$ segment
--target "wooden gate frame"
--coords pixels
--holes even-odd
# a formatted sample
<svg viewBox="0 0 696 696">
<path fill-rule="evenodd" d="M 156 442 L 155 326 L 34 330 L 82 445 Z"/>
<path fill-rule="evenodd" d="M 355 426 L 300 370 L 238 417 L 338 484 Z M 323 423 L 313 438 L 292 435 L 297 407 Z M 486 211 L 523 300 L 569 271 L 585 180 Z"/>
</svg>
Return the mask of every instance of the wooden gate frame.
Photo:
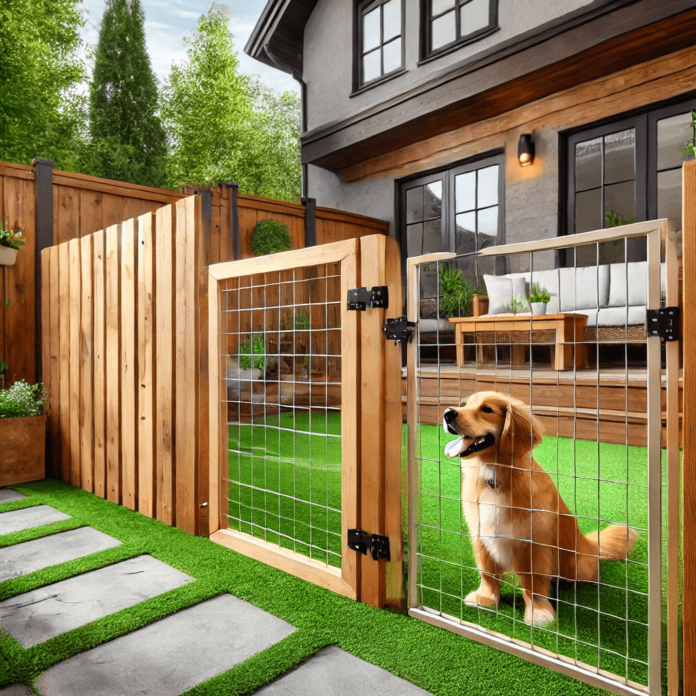
<svg viewBox="0 0 696 696">
<path fill-rule="evenodd" d="M 379 607 L 387 605 L 398 608 L 403 606 L 403 560 L 401 522 L 401 348 L 386 341 L 382 329 L 388 312 L 393 317 L 401 314 L 401 276 L 398 243 L 381 234 L 250 259 L 209 266 L 208 308 L 209 312 L 209 404 L 210 414 L 209 445 L 210 473 L 209 478 L 210 540 L 337 593 Z M 226 421 L 226 408 L 221 391 L 222 384 L 220 332 L 221 281 L 246 276 L 284 271 L 333 263 L 341 263 L 341 341 L 342 363 L 341 385 L 342 441 L 342 567 L 338 569 L 243 533 L 225 528 L 222 518 L 224 488 L 221 484 L 226 448 L 220 425 Z M 355 528 L 390 537 L 391 561 L 374 561 L 349 549 L 347 545 L 347 530 Z M 360 286 L 371 286 L 388 285 L 392 309 L 369 309 L 364 312 L 347 310 L 347 290 Z"/>
</svg>

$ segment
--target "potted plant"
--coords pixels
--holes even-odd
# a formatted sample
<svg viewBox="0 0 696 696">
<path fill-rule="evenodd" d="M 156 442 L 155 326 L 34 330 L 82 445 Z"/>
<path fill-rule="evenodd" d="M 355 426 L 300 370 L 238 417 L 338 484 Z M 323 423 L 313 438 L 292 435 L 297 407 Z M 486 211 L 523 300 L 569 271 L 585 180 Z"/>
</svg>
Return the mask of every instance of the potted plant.
<svg viewBox="0 0 696 696">
<path fill-rule="evenodd" d="M 18 251 L 25 242 L 22 238 L 22 234 L 20 230 L 6 230 L 0 223 L 0 265 L 12 266 L 15 262 Z"/>
<path fill-rule="evenodd" d="M 550 301 L 551 297 L 548 291 L 540 287 L 539 282 L 532 284 L 532 293 L 527 297 L 532 315 L 538 316 L 539 315 L 545 315 L 547 310 L 547 305 Z"/>
<path fill-rule="evenodd" d="M 511 312 L 514 314 L 520 313 L 529 312 L 529 304 L 525 298 L 519 298 L 512 293 L 509 307 Z"/>
<path fill-rule="evenodd" d="M 253 252 L 257 256 L 267 255 L 284 251 L 291 249 L 291 239 L 287 225 L 279 221 L 272 219 L 266 219 L 260 221 L 256 226 L 252 234 L 251 243 Z"/>
<path fill-rule="evenodd" d="M 440 313 L 448 318 L 471 316 L 472 302 L 473 296 L 476 291 L 462 275 L 462 270 L 444 263 L 440 265 L 439 291 L 440 296 L 439 303 Z"/>
<path fill-rule="evenodd" d="M 258 380 L 265 368 L 266 363 L 265 350 L 265 346 L 263 338 L 257 334 L 253 334 L 250 339 L 245 340 L 240 346 L 238 354 L 238 360 L 240 369 L 239 376 L 240 380 Z"/>
<path fill-rule="evenodd" d="M 23 380 L 15 382 L 9 389 L 0 390 L 0 477 L 0 487 L 43 479 L 45 475 L 46 416 L 45 409 L 47 402 L 47 395 L 42 383 L 31 386 Z"/>
</svg>

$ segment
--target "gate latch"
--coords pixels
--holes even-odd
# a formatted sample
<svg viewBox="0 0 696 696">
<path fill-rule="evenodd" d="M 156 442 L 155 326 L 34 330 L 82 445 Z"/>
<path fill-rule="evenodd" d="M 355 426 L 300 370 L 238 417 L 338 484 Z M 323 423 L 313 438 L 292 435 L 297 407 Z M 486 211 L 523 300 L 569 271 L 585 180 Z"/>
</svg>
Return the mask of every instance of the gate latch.
<svg viewBox="0 0 696 696">
<path fill-rule="evenodd" d="M 391 318 L 387 319 L 383 329 L 387 340 L 394 340 L 396 345 L 405 342 L 407 343 L 411 341 L 416 327 L 416 323 L 408 321 L 406 316 L 402 316 L 397 318 Z"/>
<path fill-rule="evenodd" d="M 363 287 L 348 290 L 348 310 L 365 311 L 367 307 L 387 309 L 389 303 L 388 286 L 376 286 L 369 290 Z"/>
<path fill-rule="evenodd" d="M 648 336 L 657 336 L 666 341 L 674 341 L 679 340 L 679 307 L 667 307 L 654 310 L 647 310 L 646 325 L 646 332 Z"/>
<path fill-rule="evenodd" d="M 348 546 L 353 550 L 366 556 L 369 550 L 373 560 L 385 559 L 390 561 L 390 549 L 389 540 L 387 536 L 373 534 L 371 535 L 364 531 L 359 529 L 348 529 Z"/>
</svg>

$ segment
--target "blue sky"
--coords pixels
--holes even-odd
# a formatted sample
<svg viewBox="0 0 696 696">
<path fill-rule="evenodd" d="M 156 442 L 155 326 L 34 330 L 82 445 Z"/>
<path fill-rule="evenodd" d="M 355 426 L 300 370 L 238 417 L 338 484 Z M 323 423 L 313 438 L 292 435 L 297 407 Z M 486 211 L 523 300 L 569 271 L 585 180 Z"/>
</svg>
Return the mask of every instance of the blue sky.
<svg viewBox="0 0 696 696">
<path fill-rule="evenodd" d="M 182 62 L 185 58 L 184 37 L 190 35 L 200 15 L 208 11 L 212 0 L 141 0 L 145 13 L 145 28 L 149 52 L 154 70 L 160 80 L 165 80 L 172 62 Z M 297 83 L 290 75 L 266 66 L 244 54 L 243 48 L 267 0 L 227 0 L 226 5 L 231 9 L 230 24 L 240 61 L 240 66 L 243 73 L 258 75 L 266 85 L 278 91 L 292 90 L 299 91 Z M 84 13 L 86 24 L 82 31 L 83 39 L 90 45 L 97 44 L 99 24 L 105 7 L 105 0 L 82 0 L 81 7 Z"/>
</svg>

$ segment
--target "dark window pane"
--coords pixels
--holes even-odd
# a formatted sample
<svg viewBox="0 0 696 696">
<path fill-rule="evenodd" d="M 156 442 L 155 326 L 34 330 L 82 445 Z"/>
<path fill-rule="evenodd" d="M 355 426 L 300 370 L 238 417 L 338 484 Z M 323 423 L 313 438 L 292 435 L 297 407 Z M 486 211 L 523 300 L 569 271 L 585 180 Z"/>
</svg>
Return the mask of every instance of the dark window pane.
<svg viewBox="0 0 696 696">
<path fill-rule="evenodd" d="M 455 244 L 455 253 L 459 254 L 472 253 L 476 251 L 476 215 L 474 211 L 456 215 Z"/>
<path fill-rule="evenodd" d="M 673 229 L 680 231 L 682 220 L 682 170 L 681 168 L 658 173 L 657 210 L 657 219 L 668 218 L 673 226 Z"/>
<path fill-rule="evenodd" d="M 406 222 L 411 223 L 423 220 L 423 187 L 419 186 L 408 190 L 406 195 L 407 201 Z"/>
<path fill-rule="evenodd" d="M 384 74 L 389 73 L 401 67 L 402 61 L 401 38 L 398 38 L 383 46 L 383 54 Z"/>
<path fill-rule="evenodd" d="M 407 252 L 409 257 L 418 256 L 422 254 L 422 246 L 423 228 L 422 224 L 416 224 L 407 226 Z"/>
<path fill-rule="evenodd" d="M 436 16 L 448 10 L 454 8 L 455 4 L 455 0 L 432 0 L 432 17 Z"/>
<path fill-rule="evenodd" d="M 379 7 L 363 15 L 363 52 L 369 51 L 380 45 L 380 7 Z"/>
<path fill-rule="evenodd" d="M 498 206 L 478 211 L 478 250 L 496 245 L 498 232 Z"/>
<path fill-rule="evenodd" d="M 622 239 L 603 243 L 599 245 L 599 263 L 602 264 L 623 263 L 625 259 L 625 240 Z"/>
<path fill-rule="evenodd" d="M 476 172 L 469 172 L 457 176 L 455 182 L 455 198 L 456 212 L 462 212 L 472 210 L 476 207 Z"/>
<path fill-rule="evenodd" d="M 605 137 L 605 184 L 635 179 L 635 129 L 628 129 Z"/>
<path fill-rule="evenodd" d="M 456 39 L 456 26 L 455 13 L 451 12 L 432 21 L 432 48 L 437 49 L 452 42 Z"/>
<path fill-rule="evenodd" d="M 623 224 L 629 224 L 635 221 L 636 202 L 635 201 L 635 182 L 631 181 L 624 183 L 611 185 L 604 188 L 604 192 L 605 202 L 604 207 L 605 211 L 603 227 L 611 227 Z"/>
<path fill-rule="evenodd" d="M 461 7 L 460 14 L 461 23 L 460 24 L 460 30 L 461 36 L 465 36 L 478 30 L 485 28 L 489 22 L 489 0 L 472 0 L 465 5 Z"/>
<path fill-rule="evenodd" d="M 395 37 L 401 35 L 401 0 L 391 0 L 383 5 L 383 41 L 386 42 Z"/>
<path fill-rule="evenodd" d="M 685 158 L 684 147 L 694 136 L 691 111 L 669 118 L 660 120 L 657 124 L 658 156 L 657 166 L 658 170 L 680 166 Z"/>
<path fill-rule="evenodd" d="M 441 251 L 441 220 L 438 219 L 424 223 L 423 254 L 433 253 Z"/>
<path fill-rule="evenodd" d="M 498 165 L 478 170 L 478 194 L 477 207 L 480 208 L 498 204 Z"/>
<path fill-rule="evenodd" d="M 575 197 L 575 232 L 578 233 L 596 230 L 601 228 L 601 190 L 597 189 L 594 190 L 577 193 Z"/>
<path fill-rule="evenodd" d="M 440 217 L 442 214 L 442 181 L 436 181 L 428 184 L 424 187 L 424 219 L 435 217 Z"/>
<path fill-rule="evenodd" d="M 580 191 L 601 186 L 602 166 L 602 137 L 576 144 L 575 173 L 575 185 L 576 191 Z"/>
<path fill-rule="evenodd" d="M 378 49 L 368 54 L 363 57 L 363 78 L 364 82 L 368 82 L 381 76 L 381 65 L 380 50 Z"/>
</svg>

